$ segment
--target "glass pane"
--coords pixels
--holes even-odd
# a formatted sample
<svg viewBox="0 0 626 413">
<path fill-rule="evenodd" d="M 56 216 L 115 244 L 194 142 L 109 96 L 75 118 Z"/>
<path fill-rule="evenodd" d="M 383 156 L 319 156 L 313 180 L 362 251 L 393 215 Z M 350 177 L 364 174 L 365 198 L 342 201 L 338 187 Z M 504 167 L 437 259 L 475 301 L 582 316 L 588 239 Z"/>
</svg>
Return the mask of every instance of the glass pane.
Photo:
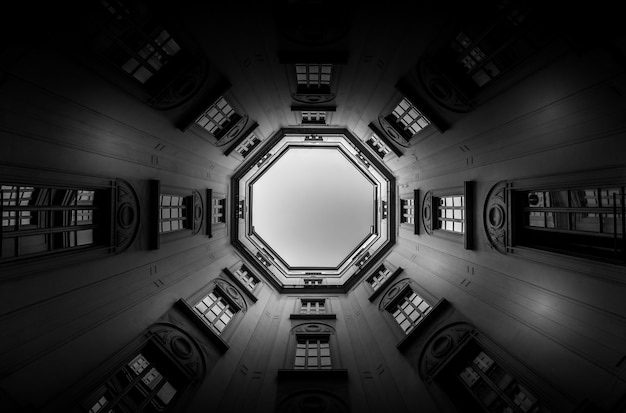
<svg viewBox="0 0 626 413">
<path fill-rule="evenodd" d="M 615 234 L 613 233 L 622 234 L 623 229 L 622 215 L 618 213 L 617 217 L 613 214 L 601 214 L 602 220 L 602 233 Z"/>
<path fill-rule="evenodd" d="M 572 222 L 573 226 L 572 229 L 577 231 L 600 232 L 600 219 L 599 214 L 593 213 L 574 213 Z"/>
<path fill-rule="evenodd" d="M 569 214 L 562 212 L 546 212 L 546 227 L 549 228 L 568 230 L 569 229 Z"/>
<path fill-rule="evenodd" d="M 93 229 L 89 229 L 87 230 L 76 231 L 77 239 L 77 246 L 88 245 L 93 243 Z"/>
<path fill-rule="evenodd" d="M 176 393 L 176 389 L 168 382 L 166 382 L 157 393 L 157 397 L 165 404 L 169 404 L 175 395 Z"/>
<path fill-rule="evenodd" d="M 136 79 L 142 83 L 144 83 L 152 77 L 152 73 L 146 68 L 142 66 L 132 75 L 136 78 Z"/>
<path fill-rule="evenodd" d="M 621 197 L 620 188 L 605 188 L 600 190 L 601 196 L 601 206 L 606 207 L 621 206 Z"/>
<path fill-rule="evenodd" d="M 545 213 L 543 212 L 530 212 L 526 214 L 527 220 L 527 225 L 531 226 L 532 227 L 545 227 Z"/>
<path fill-rule="evenodd" d="M 203 303 L 205 302 L 200 302 L 195 306 L 196 310 L 203 314 L 209 308 Z"/>
<path fill-rule="evenodd" d="M 19 242 L 19 254 L 22 255 L 41 252 L 44 252 L 48 250 L 48 238 L 44 233 L 39 235 L 33 235 L 20 237 Z"/>
<path fill-rule="evenodd" d="M 568 195 L 568 191 L 564 190 L 559 191 L 549 191 L 545 192 L 545 198 L 544 202 L 546 203 L 546 207 L 569 207 Z"/>
</svg>

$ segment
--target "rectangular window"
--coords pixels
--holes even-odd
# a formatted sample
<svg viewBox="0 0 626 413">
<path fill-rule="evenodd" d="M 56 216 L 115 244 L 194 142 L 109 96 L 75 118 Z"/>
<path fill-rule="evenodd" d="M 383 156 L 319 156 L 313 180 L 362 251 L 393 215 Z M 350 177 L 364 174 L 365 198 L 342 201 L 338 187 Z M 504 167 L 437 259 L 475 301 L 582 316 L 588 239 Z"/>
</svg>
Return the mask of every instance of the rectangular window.
<svg viewBox="0 0 626 413">
<path fill-rule="evenodd" d="M 235 151 L 244 157 L 247 157 L 250 152 L 261 142 L 254 134 L 251 134 L 240 143 L 235 149 Z"/>
<path fill-rule="evenodd" d="M 322 283 L 322 279 L 304 279 L 304 284 L 307 285 L 312 286 L 321 285 Z"/>
<path fill-rule="evenodd" d="M 391 307 L 390 311 L 396 321 L 404 331 L 406 333 L 410 332 L 415 326 L 421 322 L 425 315 L 429 313 L 431 309 L 431 306 L 412 290 L 408 289 L 395 306 Z"/>
<path fill-rule="evenodd" d="M 392 115 L 398 127 L 402 130 L 404 135 L 409 138 L 423 129 L 430 123 L 415 106 L 414 106 L 405 98 L 403 98 L 393 111 Z"/>
<path fill-rule="evenodd" d="M 300 299 L 300 314 L 326 314 L 325 299 Z"/>
<path fill-rule="evenodd" d="M 391 270 L 387 268 L 382 264 L 377 270 L 368 280 L 373 289 L 376 290 L 391 276 L 392 272 Z"/>
<path fill-rule="evenodd" d="M 217 198 L 212 198 L 212 214 L 211 216 L 212 220 L 212 224 L 226 223 L 225 206 L 226 198 L 219 199 Z"/>
<path fill-rule="evenodd" d="M 222 333 L 237 311 L 237 309 L 233 306 L 223 297 L 219 291 L 214 290 L 210 293 L 194 306 L 195 309 L 207 324 L 211 326 L 220 334 Z"/>
<path fill-rule="evenodd" d="M 383 158 L 390 153 L 391 153 L 391 149 L 377 136 L 374 133 L 366 142 L 375 152 L 379 157 Z"/>
<path fill-rule="evenodd" d="M 500 366 L 488 355 L 484 351 L 480 351 L 469 358 L 466 363 L 462 364 L 457 377 L 463 385 L 474 397 L 485 411 L 522 412 L 537 412 L 548 413 L 547 409 L 540 405 L 539 400 L 522 384 Z"/>
<path fill-rule="evenodd" d="M 175 368 L 150 344 L 118 370 L 83 403 L 90 413 L 126 411 L 164 411 L 172 405 L 177 395 L 187 384 L 180 373 L 176 373 Z"/>
<path fill-rule="evenodd" d="M 296 71 L 297 85 L 307 87 L 317 87 L 328 86 L 330 83 L 332 64 L 296 64 Z"/>
<path fill-rule="evenodd" d="M 161 26 L 147 11 L 146 7 L 125 7 L 119 2 L 101 0 L 100 2 L 105 10 L 101 16 L 103 31 L 96 39 L 93 46 L 109 60 L 142 84 L 146 83 L 180 52 L 181 48 L 168 31 Z"/>
<path fill-rule="evenodd" d="M 301 111 L 302 120 L 302 124 L 326 124 L 326 111 Z"/>
<path fill-rule="evenodd" d="M 325 337 L 321 338 L 297 338 L 296 353 L 294 367 L 296 369 L 331 369 L 331 360 L 329 338 Z"/>
<path fill-rule="evenodd" d="M 252 292 L 256 286 L 260 282 L 248 269 L 244 264 L 235 272 L 235 276 Z"/>
<path fill-rule="evenodd" d="M 529 25 L 531 14 L 527 6 L 522 6 L 513 1 L 499 5 L 498 15 L 492 14 L 493 17 L 470 23 L 466 30 L 458 32 L 450 44 L 451 51 L 457 63 L 476 86 L 482 87 L 488 84 L 534 52 L 544 40 L 537 26 Z M 484 11 L 491 14 L 492 10 Z"/>
<path fill-rule="evenodd" d="M 220 97 L 217 101 L 208 108 L 196 121 L 197 124 L 202 127 L 215 136 L 219 136 L 220 132 L 226 128 L 234 118 L 236 114 L 235 110 L 231 106 L 224 97 Z"/>
<path fill-rule="evenodd" d="M 515 240 L 517 244 L 576 255 L 611 259 L 624 260 L 625 194 L 625 187 L 621 186 L 607 187 L 589 187 L 543 190 L 517 191 L 514 194 L 520 215 L 516 228 Z"/>
<path fill-rule="evenodd" d="M 103 192 L 89 189 L 61 188 L 7 184 L 1 184 L 0 191 L 2 218 L 2 258 L 11 258 L 35 254 L 42 254 L 72 248 L 92 245 L 97 243 L 99 205 L 107 205 Z"/>
<path fill-rule="evenodd" d="M 437 211 L 437 219 L 436 228 L 443 230 L 463 234 L 465 231 L 465 208 L 464 195 L 451 195 L 434 198 L 438 204 Z"/>
<path fill-rule="evenodd" d="M 415 214 L 414 208 L 415 202 L 414 204 L 414 199 L 400 199 L 401 210 L 400 223 L 414 224 L 414 212 Z"/>
<path fill-rule="evenodd" d="M 184 196 L 167 194 L 160 194 L 160 206 L 159 229 L 160 233 L 165 233 L 183 230 L 187 228 L 188 225 L 187 220 L 187 207 Z"/>
</svg>

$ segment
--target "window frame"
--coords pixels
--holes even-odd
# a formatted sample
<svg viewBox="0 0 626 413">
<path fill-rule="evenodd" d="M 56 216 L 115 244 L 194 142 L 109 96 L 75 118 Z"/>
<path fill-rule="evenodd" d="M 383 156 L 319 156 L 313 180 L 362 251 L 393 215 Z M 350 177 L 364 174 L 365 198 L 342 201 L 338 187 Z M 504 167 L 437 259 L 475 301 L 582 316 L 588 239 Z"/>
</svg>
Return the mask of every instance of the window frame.
<svg viewBox="0 0 626 413">
<path fill-rule="evenodd" d="M 227 224 L 229 219 L 229 214 L 228 195 L 214 191 L 210 188 L 206 189 L 207 202 L 210 202 L 210 206 L 207 210 L 207 237 L 212 238 L 216 230 L 221 230 L 227 228 Z M 213 204 L 216 199 L 222 203 L 222 218 L 220 222 L 214 222 L 215 217 L 214 214 L 214 208 L 217 206 Z"/>
<path fill-rule="evenodd" d="M 255 303 L 258 299 L 258 295 L 262 287 L 263 283 L 260 277 L 255 272 L 251 270 L 251 266 L 247 264 L 242 261 L 240 261 L 235 264 L 227 268 L 223 268 L 223 272 L 236 283 L 247 296 Z M 253 278 L 255 281 L 254 288 L 250 289 L 248 284 L 243 281 L 238 273 L 242 269 L 240 268 L 245 268 L 252 279 Z"/>
<path fill-rule="evenodd" d="M 180 298 L 176 303 L 177 307 L 190 318 L 190 319 L 216 346 L 219 351 L 226 352 L 229 348 L 228 341 L 234 334 L 246 313 L 248 309 L 248 303 L 245 298 L 247 295 L 234 284 L 220 277 L 214 279 L 201 289 L 196 292 L 186 299 Z M 214 291 L 218 291 L 218 293 L 231 307 L 236 310 L 230 320 L 222 330 L 220 331 L 211 326 L 199 312 L 196 307 L 202 300 Z"/>
<path fill-rule="evenodd" d="M 383 292 L 387 291 L 388 287 L 393 283 L 404 270 L 402 267 L 397 267 L 388 261 L 383 261 L 381 264 L 373 268 L 371 273 L 365 278 L 363 282 L 367 291 L 369 294 L 369 301 L 374 302 Z M 392 272 L 386 277 L 380 285 L 375 289 L 372 283 L 372 279 L 376 276 L 382 266 L 383 266 Z"/>
<path fill-rule="evenodd" d="M 393 105 L 393 109 L 384 117 L 394 129 L 398 133 L 408 142 L 418 134 L 428 130 L 432 122 L 407 96 L 402 96 L 397 104 Z M 427 123 L 423 126 L 417 122 L 418 119 L 422 119 Z M 419 130 L 415 130 L 410 126 L 416 124 L 419 126 Z M 410 118 L 410 122 L 405 121 L 405 116 Z M 395 113 L 400 108 L 401 113 Z M 404 104 L 406 108 L 401 106 Z"/>
<path fill-rule="evenodd" d="M 620 186 L 610 185 L 587 185 L 578 187 L 550 188 L 542 188 L 526 190 L 515 190 L 510 192 L 510 196 L 513 215 L 512 226 L 512 246 L 530 248 L 559 254 L 575 256 L 621 265 L 626 265 L 626 242 L 625 237 L 626 229 L 626 209 L 625 205 L 626 197 L 626 184 Z M 608 202 L 614 204 L 607 207 L 599 205 L 595 207 L 581 206 L 571 206 L 577 202 L 572 195 L 573 191 L 591 190 L 596 192 L 595 197 L 600 205 L 606 201 L 601 192 L 619 190 L 619 194 L 614 192 Z M 552 203 L 557 200 L 551 199 L 555 192 L 565 192 L 567 196 L 567 205 L 546 205 L 539 207 L 527 206 L 525 202 L 531 194 L 540 194 L 544 197 L 549 194 L 547 199 L 538 201 Z M 584 214 L 597 216 L 597 231 L 574 230 L 578 222 L 575 217 Z M 526 214 L 541 213 L 544 218 L 544 227 L 534 227 L 526 223 Z M 603 219 L 609 220 L 608 215 L 613 215 L 613 232 L 603 231 Z M 611 242 L 613 246 L 613 257 L 601 254 Z M 575 245 L 580 242 L 586 242 L 586 247 L 575 249 Z M 554 214 L 551 228 L 548 214 Z M 567 228 L 558 228 L 560 220 L 561 224 L 566 224 Z M 598 251 L 593 253 L 595 247 Z"/>
<path fill-rule="evenodd" d="M 422 221 L 425 232 L 431 235 L 458 242 L 463 242 L 464 248 L 469 250 L 473 249 L 474 229 L 474 187 L 475 185 L 473 181 L 464 181 L 463 187 L 450 188 L 446 189 L 436 189 L 427 191 L 424 197 L 422 205 Z M 438 222 L 439 199 L 452 196 L 462 196 L 464 205 L 464 233 L 454 232 L 439 228 L 434 225 L 434 222 Z"/>
<path fill-rule="evenodd" d="M 330 94 L 331 87 L 334 78 L 333 73 L 335 67 L 334 63 L 310 62 L 293 63 L 294 75 L 297 94 Z M 322 77 L 327 74 L 327 80 L 322 82 Z M 315 81 L 310 78 L 316 76 L 320 77 Z M 328 68 L 327 73 L 322 70 Z M 315 71 L 310 70 L 315 67 Z M 300 81 L 304 79 L 304 83 Z M 305 69 L 303 71 L 298 69 Z"/>
<path fill-rule="evenodd" d="M 204 221 L 205 205 L 199 192 L 195 190 L 167 185 L 162 185 L 161 180 L 151 180 L 150 184 L 151 190 L 151 238 L 150 243 L 151 249 L 160 249 L 162 242 L 169 242 L 195 235 L 200 232 L 203 226 L 208 226 Z M 161 232 L 162 214 L 162 195 L 172 195 L 182 198 L 186 215 L 186 226 L 177 230 L 165 232 Z"/>
<path fill-rule="evenodd" d="M 131 1 L 121 6 L 126 11 L 113 16 L 107 6 L 97 2 L 83 5 L 86 18 L 81 26 L 82 40 L 78 40 L 80 49 L 68 50 L 92 70 L 101 75 L 148 105 L 161 110 L 170 109 L 181 105 L 193 98 L 202 89 L 203 79 L 207 73 L 207 62 L 200 54 L 184 28 L 170 19 L 163 18 L 154 5 L 144 1 L 136 2 Z M 145 61 L 149 58 L 144 52 L 150 49 L 164 49 L 161 55 L 165 62 L 143 83 L 125 70 L 122 65 L 135 58 L 135 62 Z M 195 82 L 182 93 L 176 93 L 175 98 L 173 92 L 184 83 L 189 87 L 188 76 L 194 77 Z M 158 39 L 163 30 L 171 37 L 164 42 Z M 167 45 L 171 38 L 178 46 L 167 52 Z M 78 50 L 83 50 L 88 52 L 76 54 Z"/>
<path fill-rule="evenodd" d="M 176 393 L 162 406 L 162 411 L 171 411 L 184 404 L 191 396 L 206 373 L 206 367 L 199 344 L 190 336 L 179 328 L 167 323 L 159 323 L 151 325 L 146 332 L 119 351 L 89 374 L 67 395 L 54 402 L 54 410 L 76 412 L 96 411 L 104 412 L 116 406 L 125 399 L 137 399 L 140 395 L 146 398 L 136 402 L 134 406 L 126 406 L 134 411 L 139 408 L 149 406 L 167 382 Z M 176 352 L 176 346 L 181 344 L 191 347 L 191 354 L 187 357 L 180 356 L 180 352 Z M 145 380 L 149 374 L 160 373 L 161 380 L 152 387 L 150 380 Z M 115 391 L 108 404 L 101 404 L 104 395 Z M 144 357 L 146 363 L 136 366 L 131 365 L 140 355 Z M 97 410 L 92 410 L 96 404 L 100 405 Z M 131 390 L 138 389 L 137 393 Z M 64 407 L 63 404 L 72 404 Z M 111 402 L 117 403 L 111 406 Z M 137 373 L 138 368 L 142 369 Z"/>
<path fill-rule="evenodd" d="M 419 189 L 414 189 L 412 194 L 408 193 L 409 194 L 399 195 L 399 199 L 398 206 L 399 210 L 398 215 L 399 219 L 398 219 L 400 226 L 408 229 L 411 228 L 414 235 L 419 235 L 420 219 L 420 210 L 419 206 L 420 196 Z M 408 200 L 412 201 L 413 207 L 413 215 L 404 212 L 405 207 L 405 203 L 409 204 Z M 406 217 L 412 217 L 413 222 L 405 222 Z"/>
<path fill-rule="evenodd" d="M 309 321 L 301 322 L 298 320 L 293 320 L 290 332 L 289 339 L 287 343 L 288 349 L 285 353 L 284 364 L 285 368 L 279 370 L 279 376 L 294 374 L 298 377 L 302 374 L 307 376 L 320 374 L 324 375 L 329 373 L 332 377 L 336 374 L 344 376 L 347 372 L 342 366 L 334 321 L 323 322 Z M 303 340 L 308 339 L 316 340 L 323 339 L 328 340 L 331 364 L 329 369 L 320 369 L 316 368 L 308 369 L 299 369 L 295 367 L 296 354 L 298 340 Z"/>
<path fill-rule="evenodd" d="M 229 98 L 225 92 L 218 97 L 198 114 L 193 121 L 194 125 L 215 138 L 218 142 L 231 131 L 238 122 L 244 118 L 244 114 L 240 113 L 237 105 L 231 103 L 232 98 Z M 225 107 L 229 108 L 227 116 L 215 117 L 220 114 L 223 115 L 226 113 L 221 110 Z M 211 123 L 218 125 L 211 130 L 206 128 L 207 125 Z M 203 118 L 207 119 L 206 125 L 201 124 L 200 121 Z M 215 114 L 209 115 L 209 112 L 213 109 L 217 110 Z M 218 106 L 223 101 L 224 105 Z M 220 121 L 226 119 L 223 123 Z"/>
<path fill-rule="evenodd" d="M 493 360 L 489 367 L 500 366 L 501 370 L 511 377 L 505 389 L 512 384 L 519 383 L 525 390 L 529 390 L 545 409 L 538 410 L 544 412 L 567 411 L 571 410 L 571 401 L 562 398 L 553 386 L 535 374 L 526 366 L 475 329 L 471 324 L 464 322 L 456 322 L 445 326 L 430 336 L 422 347 L 418 371 L 421 379 L 432 384 L 431 390 L 435 398 L 451 409 L 466 408 L 470 406 L 472 411 L 487 411 L 469 389 L 460 375 L 464 367 L 471 366 L 475 357 L 483 353 Z M 460 336 L 449 341 L 449 350 L 438 356 L 423 357 L 428 352 L 432 352 L 438 339 L 450 337 L 452 333 Z M 523 412 L 511 403 L 510 403 L 511 411 Z M 495 389 L 496 394 L 504 392 L 500 389 Z"/>
<path fill-rule="evenodd" d="M 112 214 L 115 208 L 115 184 L 107 187 L 91 185 L 64 185 L 35 182 L 18 181 L 1 183 L 0 196 L 0 209 L 2 217 L 2 226 L 0 226 L 0 243 L 3 252 L 0 256 L 0 264 L 28 259 L 28 260 L 52 256 L 71 254 L 102 249 L 110 250 L 114 245 L 113 241 Z M 37 244 L 46 248 L 23 253 L 21 247 L 26 247 L 31 237 L 44 241 Z M 88 200 L 91 204 L 79 204 L 79 191 L 91 192 L 93 199 Z M 91 241 L 78 245 L 80 231 L 91 231 Z M 84 216 L 92 217 L 89 223 L 79 224 Z M 24 188 L 28 188 L 29 195 L 28 199 L 23 199 Z M 84 215 L 84 211 L 92 211 L 89 215 Z M 2 256 L 13 250 L 12 255 Z"/>
<path fill-rule="evenodd" d="M 487 194 L 483 210 L 484 227 L 489 244 L 497 251 L 503 254 L 512 254 L 525 258 L 546 263 L 578 272 L 583 272 L 594 277 L 599 277 L 620 282 L 623 278 L 623 262 L 618 258 L 614 260 L 578 253 L 545 249 L 524 245 L 516 244 L 516 221 L 520 221 L 523 211 L 515 206 L 514 195 L 530 191 L 566 190 L 580 188 L 611 188 L 624 187 L 625 183 L 623 177 L 626 172 L 626 168 L 610 168 L 608 169 L 585 171 L 554 176 L 501 181 L 493 185 Z"/>
<path fill-rule="evenodd" d="M 296 336 L 296 349 L 293 364 L 293 370 L 333 370 L 333 354 L 330 343 L 331 339 L 330 334 L 321 335 L 309 334 L 300 334 Z M 310 354 L 314 352 L 309 352 L 309 343 L 314 341 L 316 342 L 315 355 Z M 308 360 L 314 358 L 315 358 L 317 367 L 308 367 Z M 298 358 L 304 358 L 304 367 L 299 367 L 297 363 Z M 324 357 L 328 358 L 329 364 L 325 365 L 320 362 Z M 304 344 L 304 356 L 299 355 L 300 350 L 302 350 L 301 345 Z M 327 356 L 322 355 L 324 348 L 327 348 Z M 323 343 L 327 346 L 322 347 Z"/>
<path fill-rule="evenodd" d="M 384 292 L 379 289 L 379 294 L 380 300 L 378 307 L 393 336 L 397 339 L 396 347 L 401 351 L 405 351 L 428 327 L 448 306 L 448 302 L 443 298 L 438 299 L 410 278 L 405 278 L 386 285 Z M 418 320 L 407 332 L 399 323 L 392 312 L 398 304 L 409 293 L 413 293 L 424 301 L 431 308 L 423 315 Z"/>
</svg>

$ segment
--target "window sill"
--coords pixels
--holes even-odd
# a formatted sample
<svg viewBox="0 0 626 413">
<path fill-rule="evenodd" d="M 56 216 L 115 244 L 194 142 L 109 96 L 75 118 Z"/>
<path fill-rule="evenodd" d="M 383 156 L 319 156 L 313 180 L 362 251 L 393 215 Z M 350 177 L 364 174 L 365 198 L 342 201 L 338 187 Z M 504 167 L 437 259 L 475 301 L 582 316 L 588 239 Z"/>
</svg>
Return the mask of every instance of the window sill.
<svg viewBox="0 0 626 413">
<path fill-rule="evenodd" d="M 336 319 L 336 314 L 327 314 L 323 313 L 321 314 L 291 314 L 289 319 L 300 320 L 323 319 Z"/>
<path fill-rule="evenodd" d="M 442 311 L 449 306 L 449 302 L 443 298 L 442 298 L 433 306 L 431 310 L 418 325 L 405 336 L 396 346 L 401 352 L 406 351 L 410 346 L 425 330 L 429 324 L 432 324 L 433 320 L 435 320 Z"/>
<path fill-rule="evenodd" d="M 348 369 L 278 369 L 277 375 L 277 379 L 283 381 L 306 380 L 348 380 Z"/>
<path fill-rule="evenodd" d="M 214 343 L 220 352 L 225 353 L 229 349 L 229 345 L 210 327 L 199 317 L 191 306 L 183 299 L 179 299 L 176 303 L 176 305 L 182 312 L 186 314 L 193 323 Z"/>
</svg>

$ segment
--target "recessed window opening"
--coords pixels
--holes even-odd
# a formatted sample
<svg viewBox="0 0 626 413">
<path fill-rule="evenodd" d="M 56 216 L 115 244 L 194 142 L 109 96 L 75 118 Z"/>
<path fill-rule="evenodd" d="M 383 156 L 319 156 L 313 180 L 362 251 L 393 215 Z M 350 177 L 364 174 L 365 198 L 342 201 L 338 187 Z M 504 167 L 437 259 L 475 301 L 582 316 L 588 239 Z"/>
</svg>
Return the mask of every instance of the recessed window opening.
<svg viewBox="0 0 626 413">
<path fill-rule="evenodd" d="M 396 120 L 396 122 L 407 135 L 411 136 L 417 133 L 429 125 L 430 122 L 426 119 L 423 114 L 404 97 L 401 102 L 394 108 L 392 115 Z"/>
<path fill-rule="evenodd" d="M 226 198 L 212 198 L 212 214 L 211 216 L 213 224 L 224 223 L 226 222 L 225 207 Z"/>
<path fill-rule="evenodd" d="M 103 206 L 103 199 L 96 203 L 98 195 L 102 198 L 103 194 L 94 190 L 3 184 L 0 188 L 2 203 L 2 258 L 7 258 L 46 253 L 71 248 L 91 245 L 97 243 L 98 217 L 99 207 Z"/>
<path fill-rule="evenodd" d="M 326 86 L 330 84 L 332 64 L 296 64 L 296 70 L 297 84 L 306 87 L 317 87 Z"/>
<path fill-rule="evenodd" d="M 100 49 L 106 57 L 139 82 L 144 84 L 163 68 L 170 60 L 180 52 L 181 48 L 173 38 L 171 34 L 146 13 L 130 11 L 118 2 L 112 2 L 101 0 L 102 4 L 111 16 L 106 20 L 104 33 L 98 38 L 96 47 Z"/>
<path fill-rule="evenodd" d="M 248 269 L 244 264 L 235 272 L 235 276 L 240 279 L 241 282 L 251 291 L 253 291 L 259 281 Z"/>
<path fill-rule="evenodd" d="M 167 194 L 160 194 L 160 232 L 163 233 L 178 231 L 183 230 L 187 228 L 187 208 L 184 196 Z"/>
<path fill-rule="evenodd" d="M 459 233 L 464 233 L 465 227 L 465 213 L 464 196 L 460 195 L 454 195 L 450 196 L 445 196 L 437 198 L 438 200 L 438 228 L 447 231 Z"/>
<path fill-rule="evenodd" d="M 294 365 L 294 369 L 332 369 L 329 338 L 327 337 L 314 338 L 314 337 L 309 338 L 299 337 L 296 344 L 296 353 Z"/>
<path fill-rule="evenodd" d="M 220 97 L 217 101 L 208 108 L 196 121 L 197 124 L 205 129 L 213 135 L 218 135 L 220 131 L 224 129 L 230 122 L 232 118 L 236 115 L 235 111 L 226 100 L 224 97 Z"/>
<path fill-rule="evenodd" d="M 227 300 L 222 295 L 218 290 L 214 290 L 210 293 L 194 306 L 195 310 L 203 317 L 204 321 L 215 329 L 220 335 L 238 310 Z"/>
<path fill-rule="evenodd" d="M 372 275 L 368 281 L 371 285 L 374 290 L 376 290 L 391 276 L 392 272 L 391 270 L 387 268 L 382 264 L 373 275 Z"/>
<path fill-rule="evenodd" d="M 431 306 L 413 291 L 409 287 L 396 304 L 389 309 L 392 315 L 400 327 L 407 333 L 420 323 L 424 316 L 430 312 Z"/>
<path fill-rule="evenodd" d="M 326 313 L 325 299 L 301 299 L 300 314 L 322 314 Z"/>
<path fill-rule="evenodd" d="M 513 192 L 520 212 L 519 223 L 516 229 L 515 238 L 517 244 L 572 254 L 611 259 L 624 260 L 625 194 L 625 186 L 600 186 L 562 189 L 519 191 Z"/>
<path fill-rule="evenodd" d="M 414 199 L 400 199 L 401 209 L 400 223 L 414 224 L 414 218 L 415 213 L 414 208 Z"/>
</svg>

